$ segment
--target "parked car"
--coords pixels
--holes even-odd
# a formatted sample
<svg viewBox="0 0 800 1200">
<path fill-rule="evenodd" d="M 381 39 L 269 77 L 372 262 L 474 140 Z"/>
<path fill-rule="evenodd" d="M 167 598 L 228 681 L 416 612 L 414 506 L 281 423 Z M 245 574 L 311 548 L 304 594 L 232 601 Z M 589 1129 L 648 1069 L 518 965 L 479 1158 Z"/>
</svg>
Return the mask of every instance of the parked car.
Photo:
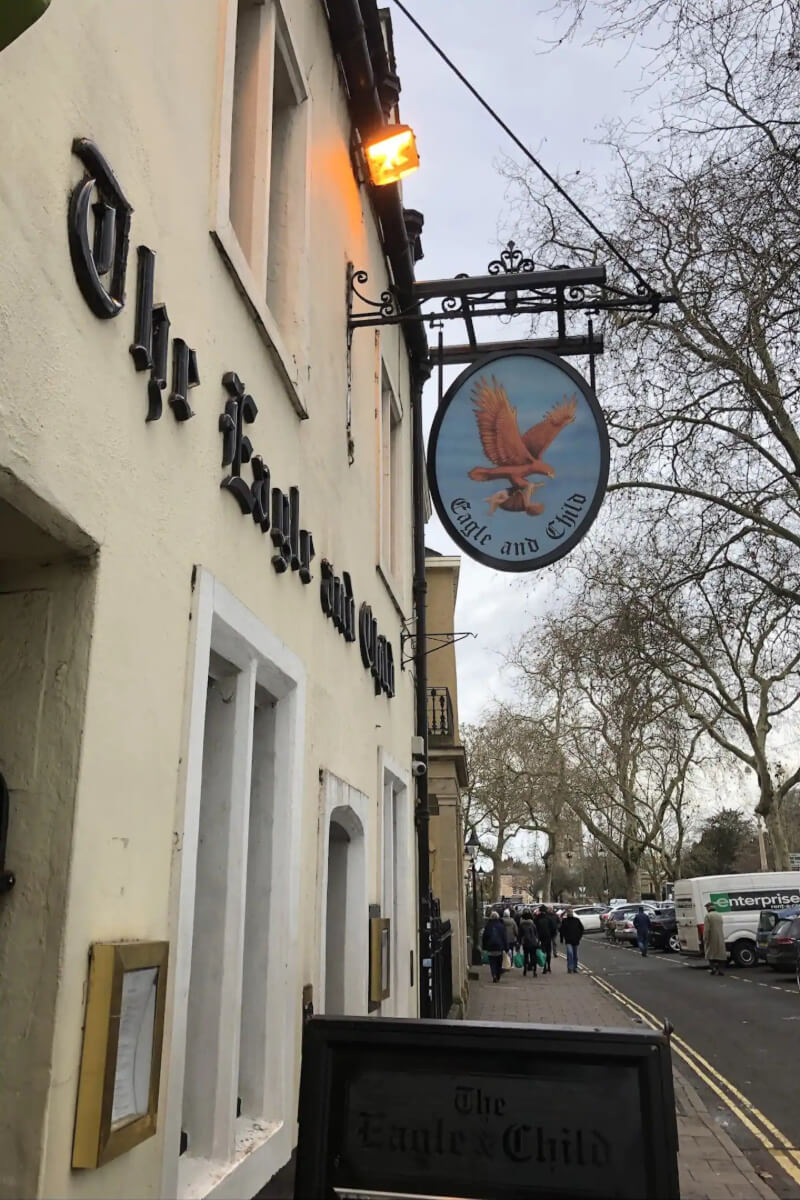
<svg viewBox="0 0 800 1200">
<path fill-rule="evenodd" d="M 585 932 L 592 932 L 601 930 L 601 915 L 594 906 L 574 906 L 573 911 L 574 915 L 579 918 L 583 925 Z"/>
<path fill-rule="evenodd" d="M 652 948 L 675 953 L 680 952 L 680 944 L 677 927 L 677 917 L 674 905 L 660 905 L 651 920 L 649 943 Z"/>
<path fill-rule="evenodd" d="M 612 910 L 607 925 L 607 934 L 612 940 L 636 943 L 637 935 L 633 920 L 640 906 L 638 902 L 624 905 Z M 652 921 L 656 911 L 651 904 L 646 902 L 641 905 Z"/>
<path fill-rule="evenodd" d="M 618 908 L 629 903 L 627 900 L 616 900 L 605 906 L 605 911 L 601 915 L 601 926 L 605 929 L 612 913 Z"/>
<path fill-rule="evenodd" d="M 779 920 L 768 938 L 766 953 L 766 961 L 768 966 L 775 970 L 794 971 L 797 965 L 800 941 L 800 916 L 795 916 L 791 918 Z"/>
<path fill-rule="evenodd" d="M 613 909 L 614 908 L 630 903 L 626 898 L 613 898 L 609 900 L 609 907 Z"/>
<path fill-rule="evenodd" d="M 800 916 L 800 908 L 794 907 L 780 910 L 768 909 L 762 910 L 759 917 L 759 922 L 756 936 L 757 956 L 760 961 L 766 962 L 766 953 L 769 937 L 780 920 L 785 920 Z"/>
<path fill-rule="evenodd" d="M 800 871 L 782 871 L 697 877 L 675 881 L 675 898 L 681 954 L 704 955 L 703 934 L 705 918 L 705 904 L 710 900 L 722 914 L 726 949 L 738 966 L 754 966 L 757 960 L 756 938 L 761 911 L 800 906 Z"/>
</svg>

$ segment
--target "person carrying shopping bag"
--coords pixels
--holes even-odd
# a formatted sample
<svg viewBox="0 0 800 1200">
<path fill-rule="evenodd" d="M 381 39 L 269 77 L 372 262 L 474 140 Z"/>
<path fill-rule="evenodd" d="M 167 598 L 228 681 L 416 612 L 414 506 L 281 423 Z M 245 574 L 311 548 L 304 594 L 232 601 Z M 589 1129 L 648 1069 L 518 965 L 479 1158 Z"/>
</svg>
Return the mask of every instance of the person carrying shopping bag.
<svg viewBox="0 0 800 1200">
<path fill-rule="evenodd" d="M 503 957 L 507 950 L 506 928 L 497 911 L 492 910 L 484 928 L 482 938 L 482 948 L 487 953 L 493 982 L 497 982 L 501 977 Z"/>
<path fill-rule="evenodd" d="M 506 931 L 506 935 L 507 949 L 510 956 L 513 954 L 518 942 L 518 929 L 517 924 L 511 914 L 510 909 L 506 908 L 504 911 L 502 920 Z"/>
<path fill-rule="evenodd" d="M 545 958 L 545 962 L 542 966 L 542 974 L 551 973 L 552 931 L 551 916 L 543 905 L 538 911 L 534 918 L 534 922 L 539 942 L 539 947 Z"/>
<path fill-rule="evenodd" d="M 519 930 L 522 947 L 523 961 L 523 977 L 531 971 L 535 978 L 537 974 L 537 963 L 536 950 L 540 947 L 537 932 L 530 910 L 524 910 L 520 922 Z"/>
<path fill-rule="evenodd" d="M 569 973 L 578 973 L 578 947 L 584 932 L 583 923 L 574 915 L 572 907 L 568 907 L 567 912 L 561 923 L 561 933 L 566 946 L 567 969 Z"/>
</svg>

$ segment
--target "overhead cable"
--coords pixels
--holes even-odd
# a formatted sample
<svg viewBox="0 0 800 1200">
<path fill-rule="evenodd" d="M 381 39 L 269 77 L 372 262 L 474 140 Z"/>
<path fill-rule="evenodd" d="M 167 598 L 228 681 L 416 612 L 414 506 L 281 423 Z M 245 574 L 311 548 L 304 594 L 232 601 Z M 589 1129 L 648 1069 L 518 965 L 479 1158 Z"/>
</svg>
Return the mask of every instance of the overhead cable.
<svg viewBox="0 0 800 1200">
<path fill-rule="evenodd" d="M 449 57 L 435 40 L 412 14 L 401 0 L 392 0 L 436 53 L 445 63 L 518 148 L 566 201 L 611 252 L 639 282 L 646 292 L 652 294 L 653 290 L 640 273 L 617 248 L 610 239 L 595 223 L 558 181 L 542 164 Z"/>
</svg>

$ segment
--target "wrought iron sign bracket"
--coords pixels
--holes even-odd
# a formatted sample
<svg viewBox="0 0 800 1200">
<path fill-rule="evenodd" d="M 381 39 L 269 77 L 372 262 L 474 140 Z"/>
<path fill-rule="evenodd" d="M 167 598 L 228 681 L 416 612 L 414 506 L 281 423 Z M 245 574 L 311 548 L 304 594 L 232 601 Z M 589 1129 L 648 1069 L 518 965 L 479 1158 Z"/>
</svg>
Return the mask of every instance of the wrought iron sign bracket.
<svg viewBox="0 0 800 1200">
<path fill-rule="evenodd" d="M 497 259 L 488 264 L 486 275 L 473 276 L 465 274 L 443 279 L 422 281 L 412 284 L 410 304 L 402 308 L 395 287 L 387 288 L 374 299 L 363 290 L 370 280 L 367 272 L 348 264 L 347 279 L 348 337 L 356 328 L 395 325 L 422 319 L 432 325 L 454 320 L 464 321 L 467 343 L 431 351 L 431 360 L 439 365 L 471 361 L 480 354 L 520 346 L 548 350 L 561 356 L 603 354 L 603 335 L 595 336 L 590 321 L 586 336 L 567 333 L 568 320 L 578 314 L 589 316 L 617 310 L 639 311 L 648 317 L 656 316 L 660 306 L 676 299 L 639 284 L 633 290 L 608 281 L 605 265 L 575 268 L 564 266 L 540 270 L 510 241 Z M 557 323 L 557 337 L 478 345 L 473 322 L 482 317 L 536 316 L 554 313 Z"/>
<path fill-rule="evenodd" d="M 436 644 L 430 646 L 423 652 L 425 656 L 448 646 L 453 645 L 467 638 L 478 638 L 476 633 L 468 631 L 463 632 L 426 633 L 425 638 L 426 642 L 435 641 Z M 401 632 L 401 669 L 414 660 L 414 649 L 416 641 L 416 633 L 410 629 L 408 624 L 404 623 Z M 406 653 L 406 646 L 408 642 L 412 644 L 411 652 Z"/>
</svg>

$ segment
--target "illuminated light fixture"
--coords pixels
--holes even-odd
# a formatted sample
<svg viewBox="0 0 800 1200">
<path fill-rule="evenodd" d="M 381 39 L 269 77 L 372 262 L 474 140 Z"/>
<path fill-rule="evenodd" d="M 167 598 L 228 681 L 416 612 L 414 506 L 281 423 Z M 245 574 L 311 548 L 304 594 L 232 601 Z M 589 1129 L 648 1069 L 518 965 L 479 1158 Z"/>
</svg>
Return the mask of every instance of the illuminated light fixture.
<svg viewBox="0 0 800 1200">
<path fill-rule="evenodd" d="M 363 145 L 371 183 L 378 186 L 394 183 L 415 170 L 419 167 L 419 157 L 413 130 L 408 125 L 394 125 L 388 127 Z"/>
</svg>

